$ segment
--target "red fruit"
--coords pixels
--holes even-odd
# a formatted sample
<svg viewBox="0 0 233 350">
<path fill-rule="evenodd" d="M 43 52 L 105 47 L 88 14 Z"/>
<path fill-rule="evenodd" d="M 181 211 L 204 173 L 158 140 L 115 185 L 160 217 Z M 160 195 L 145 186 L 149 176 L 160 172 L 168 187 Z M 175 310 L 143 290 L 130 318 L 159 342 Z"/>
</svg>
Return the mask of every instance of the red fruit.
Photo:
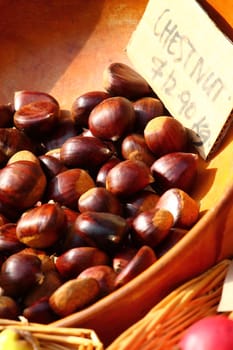
<svg viewBox="0 0 233 350">
<path fill-rule="evenodd" d="M 182 350 L 233 350 L 233 321 L 222 315 L 215 315 L 213 316 L 206 317 L 196 322 L 187 330 L 179 344 L 179 349 Z"/>
</svg>

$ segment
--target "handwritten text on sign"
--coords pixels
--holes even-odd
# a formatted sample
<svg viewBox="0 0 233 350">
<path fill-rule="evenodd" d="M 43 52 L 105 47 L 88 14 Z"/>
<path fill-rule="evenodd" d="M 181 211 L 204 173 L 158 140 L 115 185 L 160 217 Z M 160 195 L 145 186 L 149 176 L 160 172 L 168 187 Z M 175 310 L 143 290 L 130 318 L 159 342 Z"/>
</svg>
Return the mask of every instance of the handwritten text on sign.
<svg viewBox="0 0 233 350">
<path fill-rule="evenodd" d="M 148 82 L 166 106 L 172 115 L 182 122 L 186 127 L 192 130 L 193 141 L 202 156 L 206 158 L 213 147 L 226 122 L 229 121 L 229 116 L 233 106 L 233 75 L 232 71 L 233 53 L 233 46 L 229 39 L 223 35 L 200 6 L 194 1 L 179 0 L 175 1 L 167 0 L 150 0 L 145 12 L 127 47 L 127 52 L 129 57 L 136 69 Z"/>
</svg>

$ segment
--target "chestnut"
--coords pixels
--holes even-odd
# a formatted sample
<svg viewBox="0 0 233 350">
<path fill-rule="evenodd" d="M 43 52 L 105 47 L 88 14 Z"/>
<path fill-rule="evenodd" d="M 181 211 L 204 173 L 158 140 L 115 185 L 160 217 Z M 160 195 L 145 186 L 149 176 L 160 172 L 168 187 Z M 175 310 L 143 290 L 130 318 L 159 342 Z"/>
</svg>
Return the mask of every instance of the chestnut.
<svg viewBox="0 0 233 350">
<path fill-rule="evenodd" d="M 136 99 L 142 97 L 146 95 L 152 95 L 152 89 L 144 78 L 130 66 L 124 63 L 114 62 L 107 66 L 103 73 L 103 85 L 106 90 L 112 95 L 119 96 L 123 96 L 130 99 Z"/>
<path fill-rule="evenodd" d="M 144 133 L 144 130 L 148 122 L 155 117 L 163 115 L 164 111 L 164 106 L 160 99 L 154 97 L 146 96 L 148 97 L 143 97 L 133 102 L 136 117 L 135 126 L 135 131 L 142 134 Z"/>
<path fill-rule="evenodd" d="M 62 284 L 59 288 L 56 289 L 49 299 L 49 304 L 53 311 L 59 316 L 64 317 L 70 315 L 76 311 L 81 309 L 90 304 L 96 300 L 99 294 L 100 288 L 98 282 L 93 278 L 87 278 L 79 279 L 71 279 Z"/>
<path fill-rule="evenodd" d="M 47 154 L 43 154 L 38 157 L 41 166 L 48 180 L 60 173 L 69 169 L 60 161 L 61 160 L 56 158 L 51 155 Z"/>
<path fill-rule="evenodd" d="M 157 259 L 153 249 L 150 246 L 144 245 L 140 247 L 134 256 L 129 262 L 119 273 L 116 277 L 115 282 L 115 288 L 118 288 L 124 285 L 137 276 L 146 269 L 154 263 Z"/>
<path fill-rule="evenodd" d="M 121 162 L 121 161 L 118 157 L 114 156 L 107 161 L 101 166 L 100 166 L 96 176 L 96 184 L 97 186 L 106 187 L 106 178 L 109 171 L 112 168 L 117 164 Z"/>
<path fill-rule="evenodd" d="M 156 160 L 151 166 L 151 172 L 155 180 L 153 187 L 159 192 L 163 192 L 173 187 L 179 188 L 187 192 L 193 188 L 197 173 L 197 165 L 198 155 L 193 153 L 179 152 L 173 152 L 165 155 Z"/>
<path fill-rule="evenodd" d="M 113 214 L 120 215 L 122 214 L 122 205 L 118 197 L 116 196 L 105 188 L 103 187 L 93 187 L 81 195 L 78 200 L 78 208 L 80 212 L 89 211 L 105 212 L 109 212 Z"/>
<path fill-rule="evenodd" d="M 118 250 L 114 255 L 112 259 L 112 264 L 114 271 L 118 274 L 123 270 L 132 259 L 134 257 L 138 250 L 136 247 L 128 246 L 130 245 L 126 245 L 122 247 L 118 249 Z"/>
<path fill-rule="evenodd" d="M 34 137 L 41 139 L 44 135 L 51 132 L 55 126 L 59 117 L 59 109 L 58 105 L 52 102 L 48 101 L 36 101 L 23 106 L 15 112 L 13 118 L 14 124 L 18 129 L 23 131 L 27 134 Z"/>
<path fill-rule="evenodd" d="M 8 103 L 10 104 L 1 104 L 0 107 L 0 128 L 5 128 L 12 127 L 13 125 L 13 121 L 14 109 L 12 105 L 12 104 Z"/>
<path fill-rule="evenodd" d="M 48 200 L 53 200 L 59 203 L 64 206 L 66 206 L 71 209 L 76 210 L 78 206 L 78 200 L 81 194 L 82 194 L 91 188 L 95 187 L 95 183 L 91 176 L 83 169 L 75 168 L 73 169 L 69 169 L 62 172 L 53 177 L 48 183 L 46 192 L 46 196 Z"/>
<path fill-rule="evenodd" d="M 135 119 L 135 114 L 133 106 L 131 101 L 123 97 L 119 96 L 115 96 L 106 99 L 99 103 L 91 112 L 89 116 L 88 123 L 89 128 L 93 135 L 101 139 L 108 140 L 116 141 L 128 133 L 133 130 Z"/>
<path fill-rule="evenodd" d="M 16 234 L 20 242 L 21 242 L 30 247 L 39 249 L 46 248 L 50 247 L 57 242 L 59 238 L 65 235 L 66 225 L 66 216 L 63 210 L 58 203 L 46 203 L 31 209 L 24 213 L 18 221 L 16 227 Z"/>
<path fill-rule="evenodd" d="M 111 266 L 103 265 L 95 265 L 97 266 L 92 266 L 82 271 L 77 277 L 77 279 L 89 278 L 93 278 L 98 282 L 100 289 L 99 293 L 99 297 L 103 297 L 109 294 L 114 291 L 115 285 L 115 280 L 117 275 L 113 268 Z"/>
<path fill-rule="evenodd" d="M 65 279 L 69 279 L 77 277 L 82 271 L 89 267 L 99 265 L 105 265 L 109 264 L 109 258 L 106 252 L 102 251 L 96 247 L 76 247 L 68 250 L 59 256 L 55 258 L 55 264 L 56 268 L 61 276 Z"/>
<path fill-rule="evenodd" d="M 29 254 L 21 252 L 13 254 L 6 259 L 2 265 L 0 273 L 0 286 L 3 288 L 5 295 L 12 297 L 18 297 L 22 296 L 30 290 L 34 286 L 42 282 L 43 280 L 43 274 L 41 271 L 41 260 L 34 254 Z"/>
<path fill-rule="evenodd" d="M 68 167 L 76 167 L 85 169 L 89 169 L 91 170 L 98 167 L 104 163 L 112 156 L 112 152 L 110 148 L 103 142 L 99 139 L 95 137 L 81 136 L 74 136 L 65 141 L 61 147 L 60 154 L 60 158 L 63 164 Z"/>
<path fill-rule="evenodd" d="M 124 159 L 137 160 L 144 162 L 146 165 L 150 167 L 154 162 L 156 158 L 148 147 L 143 136 L 144 135 L 133 133 L 135 134 L 130 134 L 125 137 L 122 141 L 121 146 L 121 153 Z"/>
<path fill-rule="evenodd" d="M 5 165 L 9 158 L 12 156 L 17 152 L 23 150 L 28 150 L 34 152 L 36 148 L 33 144 L 31 140 L 27 137 L 25 133 L 15 128 L 0 128 L 0 164 Z"/>
<path fill-rule="evenodd" d="M 173 226 L 174 222 L 173 215 L 168 210 L 162 209 L 152 209 L 138 214 L 132 221 L 133 235 L 135 235 L 136 241 L 141 242 L 141 244 L 145 244 L 153 248 L 154 248 L 168 235 L 170 230 Z"/>
<path fill-rule="evenodd" d="M 0 211 L 8 217 L 8 214 L 12 215 L 12 211 L 14 211 L 14 209 L 16 213 L 22 212 L 26 209 L 30 208 L 37 202 L 42 199 L 42 197 L 44 194 L 47 182 L 45 175 L 42 170 L 40 166 L 34 162 L 30 161 L 23 160 L 21 161 L 17 161 L 9 164 L 0 170 Z"/>
<path fill-rule="evenodd" d="M 172 214 L 174 221 L 174 226 L 182 228 L 191 228 L 197 221 L 199 217 L 199 207 L 200 209 L 199 203 L 192 198 L 189 194 L 182 190 L 178 188 L 171 188 L 164 192 L 160 197 L 155 207 L 158 209 L 163 209 L 167 210 Z"/>
<path fill-rule="evenodd" d="M 177 152 L 183 152 L 187 150 L 188 138 L 188 133 L 186 128 L 176 119 L 170 116 L 159 116 L 150 120 L 147 124 L 144 130 L 144 137 L 147 145 L 154 155 L 158 158 L 168 153 Z"/>
<path fill-rule="evenodd" d="M 17 151 L 15 154 L 10 157 L 7 163 L 8 164 L 10 164 L 14 162 L 23 160 L 24 162 L 25 160 L 28 161 L 34 162 L 38 165 L 40 165 L 40 163 L 38 157 L 32 152 L 28 150 L 20 150 L 22 151 Z"/>
<path fill-rule="evenodd" d="M 51 102 L 59 106 L 58 101 L 51 95 L 45 92 L 39 91 L 23 90 L 19 90 L 14 93 L 14 107 L 15 111 L 18 111 L 21 107 L 30 103 L 40 101 L 44 101 Z"/>
<path fill-rule="evenodd" d="M 128 197 L 143 189 L 147 186 L 154 181 L 153 177 L 148 166 L 144 163 L 140 161 L 136 160 L 125 160 L 114 166 L 108 173 L 106 179 L 106 187 L 109 191 L 118 196 L 124 197 Z"/>
<path fill-rule="evenodd" d="M 64 212 L 65 212 L 67 219 L 67 229 L 66 234 L 64 238 L 61 242 L 61 248 L 59 254 L 61 254 L 69 250 L 70 249 L 77 247 L 84 247 L 89 246 L 88 241 L 84 239 L 84 237 L 79 236 L 75 231 L 73 226 L 75 221 L 80 214 L 79 212 L 66 207 L 62 207 Z"/>
<path fill-rule="evenodd" d="M 29 306 L 28 306 L 23 309 L 22 316 L 26 318 L 29 322 L 33 323 L 42 324 L 48 324 L 58 319 L 58 316 L 55 314 L 50 306 L 48 297 L 44 297 L 40 299 L 39 299 Z"/>
<path fill-rule="evenodd" d="M 121 216 L 115 214 L 104 212 L 92 212 L 84 212 L 79 215 L 74 223 L 74 231 L 88 242 L 90 246 L 97 247 L 102 250 L 109 253 L 116 250 L 121 244 L 123 240 L 127 234 L 129 228 L 126 220 Z"/>
<path fill-rule="evenodd" d="M 16 301 L 11 297 L 4 295 L 0 295 L 0 318 L 3 319 L 17 320 L 18 317 L 20 313 L 20 308 Z"/>
<path fill-rule="evenodd" d="M 88 121 L 89 115 L 93 108 L 105 99 L 111 97 L 111 95 L 105 91 L 91 91 L 84 93 L 76 98 L 73 103 L 71 107 L 71 116 L 74 121 L 75 125 L 79 126 L 80 127 L 84 127 L 84 128 L 88 126 Z"/>
<path fill-rule="evenodd" d="M 16 235 L 16 223 L 7 223 L 1 226 L 0 227 L 0 252 L 5 256 L 9 256 L 22 250 L 25 248 L 25 245 L 21 242 L 18 239 Z"/>
<path fill-rule="evenodd" d="M 77 128 L 76 128 L 73 120 L 69 117 L 63 117 L 63 110 L 61 110 L 59 119 L 57 120 L 56 127 L 47 135 L 48 134 L 44 134 L 42 137 L 42 141 L 45 148 L 47 152 L 60 148 L 66 140 L 77 135 Z"/>
<path fill-rule="evenodd" d="M 86 238 L 82 236 L 82 237 L 75 231 L 73 227 L 71 227 L 68 231 L 64 239 L 61 243 L 62 243 L 59 252 L 59 254 L 61 254 L 69 250 L 70 249 L 78 247 L 86 247 L 90 246 L 90 243 L 87 238 Z"/>
<path fill-rule="evenodd" d="M 48 155 L 53 157 L 60 161 L 60 149 L 62 148 L 58 147 L 57 148 L 53 148 L 49 150 L 44 154 L 47 155 Z"/>
<path fill-rule="evenodd" d="M 42 282 L 34 286 L 32 286 L 25 296 L 22 299 L 22 303 L 24 307 L 29 307 L 36 303 L 37 301 L 42 299 L 43 298 L 49 298 L 56 289 L 62 285 L 64 281 L 63 280 L 60 275 L 56 270 L 50 270 L 46 271 L 43 271 L 43 280 Z M 42 269 L 43 270 L 43 266 Z"/>
<path fill-rule="evenodd" d="M 159 195 L 155 192 L 147 189 L 143 189 L 145 190 L 140 191 L 128 198 L 127 199 L 124 204 L 125 211 L 125 215 L 128 217 L 133 217 L 140 213 L 140 212 L 147 211 L 154 208 L 159 198 Z"/>
<path fill-rule="evenodd" d="M 9 221 L 1 212 L 0 214 L 0 227 L 5 224 L 9 223 Z"/>
</svg>

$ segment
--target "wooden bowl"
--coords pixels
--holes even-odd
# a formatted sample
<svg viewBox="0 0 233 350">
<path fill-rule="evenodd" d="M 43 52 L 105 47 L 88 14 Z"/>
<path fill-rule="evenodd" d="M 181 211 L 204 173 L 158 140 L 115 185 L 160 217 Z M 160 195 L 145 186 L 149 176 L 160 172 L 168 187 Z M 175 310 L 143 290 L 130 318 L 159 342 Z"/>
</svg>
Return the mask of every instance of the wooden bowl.
<svg viewBox="0 0 233 350">
<path fill-rule="evenodd" d="M 62 1 L 56 0 L 31 1 L 21 0 L 12 2 L 0 1 L 1 20 L 0 25 L 1 38 L 0 73 L 0 103 L 12 102 L 14 91 L 24 89 L 45 91 L 50 93 L 59 101 L 61 108 L 69 110 L 74 99 L 81 94 L 90 90 L 102 89 L 102 75 L 104 68 L 112 62 L 118 61 L 130 64 L 125 52 L 125 48 L 131 35 L 142 15 L 148 0 L 104 0 L 100 1 L 90 0 L 83 1 L 73 0 Z M 94 329 L 104 343 L 108 344 L 124 330 L 148 312 L 150 308 L 181 283 L 200 273 L 224 258 L 233 256 L 233 160 L 233 130 L 230 129 L 217 153 L 208 163 L 204 162 L 200 165 L 198 182 L 193 196 L 201 203 L 202 218 L 179 243 L 143 273 L 125 286 L 82 311 L 55 322 L 55 326 L 84 327 Z M 233 20 L 230 1 L 222 1 L 207 1 L 217 18 L 231 36 Z M 217 16 L 213 8 L 219 11 Z"/>
</svg>

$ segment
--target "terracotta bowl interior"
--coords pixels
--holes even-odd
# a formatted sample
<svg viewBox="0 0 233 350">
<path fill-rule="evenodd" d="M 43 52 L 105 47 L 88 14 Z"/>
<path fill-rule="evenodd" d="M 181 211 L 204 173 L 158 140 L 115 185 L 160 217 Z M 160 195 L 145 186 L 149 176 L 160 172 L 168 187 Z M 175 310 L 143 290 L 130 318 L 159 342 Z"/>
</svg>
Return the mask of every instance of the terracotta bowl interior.
<svg viewBox="0 0 233 350">
<path fill-rule="evenodd" d="M 98 1 L 93 0 L 43 1 L 27 1 L 22 0 L 12 2 L 0 1 L 1 16 L 0 27 L 1 34 L 0 77 L 1 86 L 0 93 L 0 103 L 12 102 L 14 91 L 26 89 L 49 92 L 59 101 L 61 108 L 69 110 L 74 99 L 84 92 L 97 89 L 102 90 L 102 75 L 104 68 L 112 62 L 124 62 L 130 64 L 126 55 L 125 48 L 131 35 L 142 15 L 147 4 L 147 0 L 129 1 L 106 0 Z M 233 238 L 229 231 L 233 226 L 233 211 L 231 204 L 233 196 L 233 164 L 232 160 L 233 140 L 233 130 L 230 130 L 219 150 L 211 160 L 200 165 L 198 181 L 193 196 L 200 201 L 202 217 L 198 223 L 179 244 L 138 278 L 119 290 L 84 311 L 79 312 L 56 323 L 56 325 L 75 326 L 94 328 L 106 344 L 143 315 L 172 288 L 188 278 L 200 272 L 224 257 L 233 255 Z M 228 16 L 227 31 L 233 23 L 232 11 Z M 220 2 L 211 1 L 218 8 Z"/>
</svg>

